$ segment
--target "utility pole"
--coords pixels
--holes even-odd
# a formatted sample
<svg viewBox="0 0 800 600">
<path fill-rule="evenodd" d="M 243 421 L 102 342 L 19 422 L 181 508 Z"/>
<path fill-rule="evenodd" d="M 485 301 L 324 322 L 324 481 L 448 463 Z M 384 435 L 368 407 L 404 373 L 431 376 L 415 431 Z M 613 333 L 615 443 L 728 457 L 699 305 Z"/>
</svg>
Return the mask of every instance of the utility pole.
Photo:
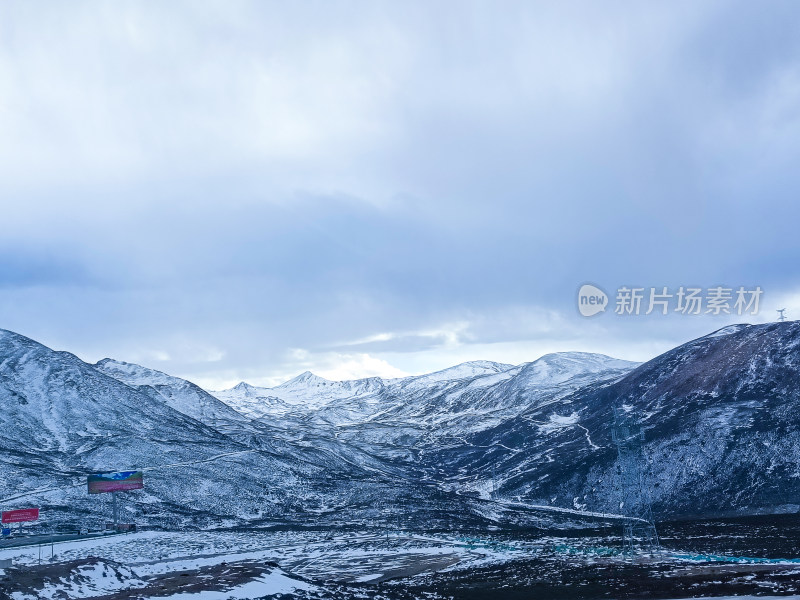
<svg viewBox="0 0 800 600">
<path fill-rule="evenodd" d="M 659 550 L 659 541 L 652 512 L 650 487 L 646 477 L 646 465 L 643 451 L 644 431 L 640 423 L 636 422 L 630 412 L 620 407 L 613 407 L 614 421 L 612 432 L 612 438 L 618 449 L 618 466 L 620 478 L 620 508 L 623 515 L 623 553 L 632 554 L 638 547 L 647 552 Z"/>
</svg>

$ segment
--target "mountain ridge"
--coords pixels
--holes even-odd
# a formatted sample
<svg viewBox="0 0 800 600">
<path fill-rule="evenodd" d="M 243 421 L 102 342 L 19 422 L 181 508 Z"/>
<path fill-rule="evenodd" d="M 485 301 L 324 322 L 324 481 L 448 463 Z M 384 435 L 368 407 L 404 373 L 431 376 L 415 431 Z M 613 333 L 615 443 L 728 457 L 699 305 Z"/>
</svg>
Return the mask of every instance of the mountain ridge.
<svg viewBox="0 0 800 600">
<path fill-rule="evenodd" d="M 0 484 L 36 497 L 65 519 L 94 505 L 81 491 L 80 479 L 87 471 L 145 466 L 149 483 L 136 510 L 149 519 L 186 522 L 247 522 L 262 518 L 321 520 L 380 518 L 386 503 L 412 503 L 415 519 L 441 519 L 443 501 L 453 521 L 500 518 L 483 503 L 502 508 L 503 519 L 517 519 L 510 507 L 528 506 L 577 516 L 615 512 L 616 451 L 611 436 L 613 406 L 624 406 L 641 420 L 657 515 L 751 513 L 787 510 L 800 495 L 800 407 L 795 389 L 800 381 L 800 322 L 726 326 L 639 364 L 590 353 L 554 353 L 518 366 L 474 360 L 433 374 L 388 380 L 370 378 L 335 383 L 304 372 L 279 391 L 285 399 L 261 395 L 278 390 L 239 384 L 261 414 L 242 414 L 186 380 L 137 365 L 107 358 L 92 366 L 67 352 L 55 351 L 19 334 L 0 332 Z M 148 506 L 160 506 L 158 514 L 148 512 Z"/>
</svg>

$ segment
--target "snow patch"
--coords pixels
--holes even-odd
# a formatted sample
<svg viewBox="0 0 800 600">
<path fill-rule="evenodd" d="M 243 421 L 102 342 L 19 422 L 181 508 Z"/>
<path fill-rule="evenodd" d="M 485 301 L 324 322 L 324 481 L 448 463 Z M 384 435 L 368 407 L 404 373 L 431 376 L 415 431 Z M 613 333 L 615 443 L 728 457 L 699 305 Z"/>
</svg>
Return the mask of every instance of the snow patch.
<svg viewBox="0 0 800 600">
<path fill-rule="evenodd" d="M 174 600 L 247 600 L 271 595 L 292 593 L 297 590 L 310 591 L 318 589 L 317 587 L 301 581 L 290 578 L 277 568 L 270 572 L 257 578 L 252 581 L 224 591 L 204 591 L 192 593 L 181 593 L 168 596 L 163 598 Z"/>
<path fill-rule="evenodd" d="M 538 425 L 539 433 L 550 433 L 574 426 L 579 422 L 579 417 L 578 413 L 574 412 L 570 415 L 566 416 L 555 413 L 551 414 L 549 418 L 549 422 Z"/>
<path fill-rule="evenodd" d="M 48 600 L 62 598 L 78 599 L 95 597 L 122 590 L 145 587 L 146 583 L 135 575 L 129 568 L 120 565 L 115 566 L 105 562 L 98 562 L 82 565 L 69 575 L 55 582 L 48 582 L 42 589 L 36 590 L 35 595 L 21 592 L 15 592 L 11 594 L 12 600 Z"/>
</svg>

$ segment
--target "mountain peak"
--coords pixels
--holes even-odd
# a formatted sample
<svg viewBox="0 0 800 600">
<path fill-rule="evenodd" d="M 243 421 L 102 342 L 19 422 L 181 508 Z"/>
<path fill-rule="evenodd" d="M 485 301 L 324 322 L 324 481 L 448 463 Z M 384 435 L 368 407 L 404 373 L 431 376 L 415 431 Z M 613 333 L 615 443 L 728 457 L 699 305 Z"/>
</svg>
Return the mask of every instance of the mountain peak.
<svg viewBox="0 0 800 600">
<path fill-rule="evenodd" d="M 93 366 L 97 368 L 108 367 L 115 367 L 138 368 L 144 370 L 151 370 L 146 367 L 140 365 L 106 357 L 96 362 Z"/>
<path fill-rule="evenodd" d="M 331 381 L 316 375 L 309 371 L 306 371 L 282 384 L 276 387 L 281 389 L 301 387 L 318 386 L 332 383 Z"/>
<path fill-rule="evenodd" d="M 583 364 L 608 365 L 612 368 L 637 365 L 638 363 L 616 358 L 600 353 L 573 351 L 568 351 L 564 352 L 556 352 L 546 354 L 529 364 L 541 362 L 552 364 L 570 364 L 579 363 Z"/>
<path fill-rule="evenodd" d="M 458 364 L 433 373 L 429 373 L 429 375 L 440 373 L 448 373 L 452 372 L 457 373 L 463 372 L 473 374 L 501 372 L 512 368 L 514 365 L 485 360 L 474 360 L 463 362 Z"/>
<path fill-rule="evenodd" d="M 614 358 L 603 354 L 582 352 L 559 352 L 546 354 L 534 361 L 524 365 L 522 371 L 531 382 L 540 385 L 552 385 L 559 382 L 564 382 L 574 377 L 583 376 L 609 371 L 629 371 L 637 367 L 639 363 Z"/>
<path fill-rule="evenodd" d="M 486 360 L 474 360 L 461 363 L 452 368 L 463 367 L 471 367 L 493 371 L 502 371 L 513 367 L 514 365 Z"/>
<path fill-rule="evenodd" d="M 460 380 L 499 374 L 514 368 L 514 365 L 484 360 L 474 360 L 465 362 L 437 371 L 420 375 L 390 380 L 405 385 L 419 386 L 420 385 L 428 385 L 435 382 L 443 383 Z"/>
</svg>

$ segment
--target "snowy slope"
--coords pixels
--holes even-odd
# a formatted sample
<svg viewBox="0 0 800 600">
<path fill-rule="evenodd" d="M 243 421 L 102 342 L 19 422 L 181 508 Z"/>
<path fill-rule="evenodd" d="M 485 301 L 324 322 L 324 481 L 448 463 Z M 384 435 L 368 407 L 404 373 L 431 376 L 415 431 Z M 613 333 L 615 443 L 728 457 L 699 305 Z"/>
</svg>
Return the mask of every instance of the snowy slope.
<svg viewBox="0 0 800 600">
<path fill-rule="evenodd" d="M 224 421 L 247 422 L 245 417 L 233 409 L 193 383 L 161 372 L 138 365 L 106 358 L 93 365 L 97 370 L 141 392 L 148 394 L 155 392 L 168 406 L 192 418 L 204 423 Z"/>
<path fill-rule="evenodd" d="M 235 407 L 251 401 L 250 415 L 262 415 L 259 420 L 287 432 L 296 431 L 316 440 L 333 440 L 361 453 L 390 462 L 414 477 L 429 477 L 420 471 L 420 455 L 434 453 L 443 448 L 462 446 L 466 436 L 492 428 L 526 411 L 533 405 L 545 405 L 583 386 L 600 381 L 613 381 L 629 372 L 636 364 L 596 354 L 578 353 L 562 353 L 545 356 L 534 362 L 516 366 L 486 361 L 470 362 L 430 374 L 383 381 L 330 382 L 306 373 L 284 385 L 292 390 L 295 404 L 284 403 L 276 408 L 277 399 L 261 394 L 273 394 L 277 388 L 267 390 L 241 384 L 234 389 Z M 301 402 L 304 397 L 319 399 L 321 389 L 327 391 L 324 402 L 313 401 L 306 405 Z"/>
<path fill-rule="evenodd" d="M 644 423 L 646 431 L 645 451 L 648 461 L 656 510 L 660 515 L 733 514 L 796 510 L 800 494 L 800 406 L 796 389 L 800 379 L 800 322 L 728 327 L 678 347 L 642 365 L 619 379 L 588 384 L 550 402 L 534 404 L 516 417 L 465 437 L 458 446 L 442 447 L 423 456 L 428 468 L 444 471 L 441 477 L 486 494 L 494 472 L 502 495 L 522 498 L 531 503 L 601 510 L 614 509 L 618 479 L 614 467 L 617 453 L 611 438 L 612 406 L 623 406 Z"/>
<path fill-rule="evenodd" d="M 463 521 L 522 507 L 571 515 L 616 512 L 616 452 L 611 438 L 612 406 L 624 406 L 644 422 L 657 511 L 663 515 L 746 513 L 791 509 L 800 497 L 800 411 L 797 390 L 800 379 L 800 322 L 762 325 L 728 327 L 678 347 L 642 365 L 589 353 L 557 353 L 517 366 L 479 361 L 424 375 L 391 380 L 367 379 L 334 383 L 307 372 L 275 388 L 258 388 L 243 383 L 218 395 L 221 402 L 189 382 L 147 368 L 106 359 L 94 366 L 10 332 L 0 332 L 0 486 L 8 491 L 3 507 L 34 500 L 65 519 L 94 512 L 99 499 L 87 497 L 81 482 L 88 471 L 146 467 L 147 488 L 134 506 L 140 517 L 161 523 L 283 520 L 301 522 L 345 523 L 388 518 L 395 506 L 403 505 L 418 519 Z M 492 492 L 505 502 L 486 509 Z"/>
<path fill-rule="evenodd" d="M 523 366 L 524 376 L 529 383 L 539 386 L 557 385 L 578 377 L 583 377 L 603 374 L 615 371 L 621 373 L 629 371 L 638 366 L 639 363 L 617 359 L 601 354 L 581 352 L 560 352 L 546 355 L 536 360 Z"/>
<path fill-rule="evenodd" d="M 484 395 L 483 391 L 513 379 L 524 382 L 524 387 L 552 388 L 570 381 L 582 381 L 622 374 L 633 368 L 637 364 L 597 354 L 581 353 L 558 353 L 544 356 L 536 361 L 517 366 L 489 361 L 471 361 L 429 374 L 384 380 L 376 377 L 349 381 L 329 381 L 308 371 L 275 388 L 256 387 L 243 382 L 231 389 L 211 393 L 237 410 L 253 418 L 294 415 L 343 426 L 375 419 L 379 414 L 417 418 L 433 414 L 449 420 L 457 410 L 460 398 L 463 411 L 470 413 L 476 411 L 475 394 Z M 516 400 L 509 407 L 512 411 L 522 408 Z"/>
<path fill-rule="evenodd" d="M 348 381 L 330 381 L 307 371 L 281 385 L 271 388 L 258 387 L 242 382 L 231 389 L 211 392 L 215 396 L 241 413 L 253 418 L 263 417 L 267 415 L 282 415 L 298 407 L 305 411 L 320 408 L 336 400 L 355 397 L 377 392 L 384 388 L 384 382 L 377 377 Z"/>
<path fill-rule="evenodd" d="M 502 373 L 514 368 L 514 365 L 483 360 L 462 363 L 445 369 L 427 374 L 387 380 L 386 384 L 400 386 L 406 389 L 423 388 L 442 383 L 467 379 L 473 379 Z"/>
<path fill-rule="evenodd" d="M 93 525 L 109 519 L 107 498 L 87 495 L 85 480 L 88 473 L 133 469 L 145 470 L 145 490 L 131 493 L 127 507 L 145 521 L 173 526 L 189 518 L 195 524 L 268 518 L 292 519 L 313 507 L 337 506 L 340 488 L 381 471 L 381 462 L 327 440 L 314 444 L 293 438 L 287 439 L 265 424 L 255 425 L 252 443 L 244 443 L 171 407 L 162 393 L 144 393 L 160 385 L 186 387 L 158 372 L 146 371 L 130 365 L 119 368 L 107 362 L 100 366 L 138 385 L 131 387 L 66 352 L 57 352 L 20 335 L 0 330 L 0 486 L 0 502 L 4 509 L 36 505 L 46 510 L 50 526 L 62 520 L 74 523 L 76 518 L 92 520 Z M 189 413 L 192 407 L 170 394 L 171 399 Z M 198 392 L 190 385 L 188 398 Z M 155 379 L 143 387 L 144 377 Z M 237 416 L 244 428 L 251 425 Z"/>
<path fill-rule="evenodd" d="M 592 382 L 620 377 L 637 365 L 597 354 L 565 353 L 547 355 L 531 363 L 515 366 L 481 361 L 479 370 L 474 368 L 475 362 L 432 374 L 387 381 L 381 393 L 334 401 L 312 413 L 307 422 L 324 423 L 346 428 L 340 435 L 367 441 L 371 439 L 414 441 L 413 445 L 436 443 L 440 437 L 452 438 L 491 427 L 518 414 L 534 403 L 542 403 L 555 396 L 564 395 L 577 388 Z"/>
</svg>

